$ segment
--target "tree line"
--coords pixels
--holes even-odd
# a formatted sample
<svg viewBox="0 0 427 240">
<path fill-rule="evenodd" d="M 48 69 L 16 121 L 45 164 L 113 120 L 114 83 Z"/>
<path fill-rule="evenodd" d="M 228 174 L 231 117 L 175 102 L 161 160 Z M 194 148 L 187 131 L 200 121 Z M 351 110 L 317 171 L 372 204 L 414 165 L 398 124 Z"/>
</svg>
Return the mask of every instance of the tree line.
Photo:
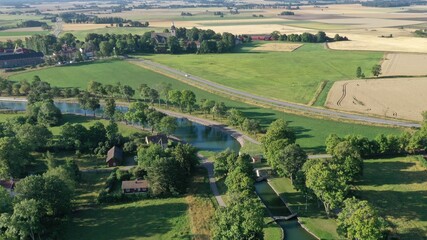
<svg viewBox="0 0 427 240">
<path fill-rule="evenodd" d="M 302 192 L 308 200 L 315 202 L 321 202 L 328 217 L 333 218 L 337 218 L 338 228 L 337 230 L 340 235 L 352 239 L 380 239 L 384 237 L 386 225 L 384 219 L 380 217 L 376 209 L 366 201 L 361 201 L 351 196 L 351 189 L 354 184 L 363 174 L 363 162 L 361 150 L 349 141 L 331 141 L 337 137 L 329 137 L 327 141 L 327 151 L 333 157 L 326 159 L 308 159 L 307 154 L 299 145 L 295 143 L 296 139 L 295 134 L 283 119 L 279 119 L 272 123 L 267 130 L 262 140 L 262 144 L 267 161 L 280 177 L 288 177 L 295 189 Z"/>
<path fill-rule="evenodd" d="M 301 34 L 282 34 L 278 31 L 275 31 L 270 34 L 272 40 L 284 41 L 293 42 L 318 43 L 320 43 L 336 41 L 347 41 L 348 39 L 347 37 L 338 35 L 337 33 L 333 38 L 327 36 L 325 32 L 321 31 L 320 31 L 316 34 L 310 34 L 312 33 L 305 32 Z"/>
<path fill-rule="evenodd" d="M 227 193 L 228 199 L 226 207 L 220 207 L 216 210 L 212 224 L 212 239 L 263 239 L 264 215 L 264 210 L 258 198 L 254 193 L 255 176 L 253 167 L 250 161 L 250 156 L 246 154 L 238 154 L 230 150 L 227 150 L 216 155 L 215 158 L 214 170 L 216 177 L 224 179 L 227 187 Z"/>
<path fill-rule="evenodd" d="M 98 53 L 98 56 L 105 57 L 124 54 L 141 53 L 164 53 L 164 50 L 160 51 L 160 45 L 151 36 L 151 32 L 147 32 L 142 35 L 124 34 L 102 34 L 90 33 L 85 37 L 85 41 L 78 40 L 73 34 L 67 33 L 58 38 L 53 35 L 35 35 L 25 38 L 25 46 L 36 51 L 42 52 L 46 55 L 50 55 L 61 50 L 63 45 L 66 44 L 71 47 L 82 48 Z M 195 53 L 221 53 L 232 52 L 236 46 L 236 36 L 230 33 L 216 33 L 211 30 L 203 30 L 194 27 L 190 29 L 182 28 L 176 28 L 176 36 L 169 37 L 165 46 L 161 45 L 162 49 L 165 47 L 167 52 L 172 54 Z M 19 42 L 20 47 L 24 45 L 24 42 Z M 165 32 L 169 31 L 167 28 Z"/>
</svg>

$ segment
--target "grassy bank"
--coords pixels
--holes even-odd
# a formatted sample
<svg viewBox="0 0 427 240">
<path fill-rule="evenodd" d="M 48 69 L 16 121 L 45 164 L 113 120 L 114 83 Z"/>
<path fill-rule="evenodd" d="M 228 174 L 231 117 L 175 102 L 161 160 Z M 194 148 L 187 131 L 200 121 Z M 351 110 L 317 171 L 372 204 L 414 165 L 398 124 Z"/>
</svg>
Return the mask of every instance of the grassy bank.
<svg viewBox="0 0 427 240">
<path fill-rule="evenodd" d="M 35 74 L 40 76 L 42 80 L 50 82 L 53 85 L 63 87 L 79 87 L 85 89 L 90 80 L 98 81 L 104 84 L 114 84 L 118 82 L 137 88 L 141 83 L 145 83 L 151 87 L 163 82 L 171 84 L 174 89 L 188 89 L 194 91 L 197 96 L 198 100 L 203 98 L 223 102 L 229 107 L 233 107 L 242 111 L 246 117 L 258 119 L 263 126 L 267 126 L 275 119 L 282 118 L 288 121 L 290 126 L 296 131 L 299 144 L 309 151 L 314 152 L 320 152 L 324 151 L 324 142 L 326 137 L 331 133 L 335 133 L 340 135 L 353 134 L 361 134 L 371 138 L 380 133 L 388 134 L 401 132 L 400 129 L 389 128 L 361 125 L 328 120 L 317 119 L 285 113 L 255 106 L 236 101 L 195 88 L 179 81 L 123 61 L 106 61 L 101 62 L 50 68 L 41 70 L 13 75 L 10 79 L 19 81 L 24 79 L 31 80 Z"/>
<path fill-rule="evenodd" d="M 364 69 L 369 69 L 381 59 L 383 53 L 357 51 L 337 51 L 325 49 L 323 44 L 305 44 L 295 52 L 252 52 L 253 47 L 266 43 L 256 42 L 245 47 L 238 53 L 225 54 L 179 55 L 166 55 L 158 54 L 144 57 L 194 75 L 199 76 L 218 83 L 248 92 L 272 98 L 301 103 L 308 103 L 313 97 L 319 84 L 323 81 L 334 81 L 355 78 L 355 72 L 358 65 Z M 368 71 L 364 74 L 371 75 Z"/>
</svg>

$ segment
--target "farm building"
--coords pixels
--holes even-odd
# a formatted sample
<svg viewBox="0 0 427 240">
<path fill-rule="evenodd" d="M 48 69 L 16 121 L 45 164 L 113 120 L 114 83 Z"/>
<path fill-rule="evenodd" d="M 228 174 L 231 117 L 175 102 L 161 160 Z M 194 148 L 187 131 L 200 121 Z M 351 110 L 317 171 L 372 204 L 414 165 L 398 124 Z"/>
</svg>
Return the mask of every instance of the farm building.
<svg viewBox="0 0 427 240">
<path fill-rule="evenodd" d="M 250 36 L 253 41 L 271 41 L 272 39 L 271 35 L 254 35 Z"/>
<path fill-rule="evenodd" d="M 0 180 L 0 186 L 7 190 L 12 196 L 14 193 L 14 191 L 15 185 L 17 181 L 13 180 L 15 179 L 12 179 L 8 180 Z"/>
<path fill-rule="evenodd" d="M 122 163 L 123 157 L 123 151 L 118 147 L 114 146 L 108 151 L 107 155 L 106 162 L 108 166 L 109 167 L 113 167 L 117 166 L 121 161 Z"/>
<path fill-rule="evenodd" d="M 11 68 L 22 67 L 31 65 L 32 66 L 43 63 L 44 61 L 44 54 L 40 52 L 36 52 L 32 50 L 28 49 L 20 48 L 16 48 L 14 49 L 0 49 L 0 68 Z"/>
<path fill-rule="evenodd" d="M 157 134 L 159 135 L 149 136 L 148 136 L 144 139 L 146 140 L 146 144 L 159 144 L 164 148 L 166 148 L 168 144 L 168 137 L 166 135 L 162 134 Z"/>
<path fill-rule="evenodd" d="M 145 180 L 135 180 L 131 181 L 122 181 L 122 192 L 125 193 L 143 193 L 148 191 L 148 186 L 149 188 L 148 182 Z"/>
<path fill-rule="evenodd" d="M 251 156 L 251 159 L 252 163 L 258 163 L 262 162 L 262 160 L 263 156 L 261 155 L 253 155 L 255 156 Z"/>
<path fill-rule="evenodd" d="M 172 25 L 169 31 L 169 32 L 164 33 L 160 33 L 152 32 L 151 35 L 151 39 L 152 39 L 156 42 L 155 51 L 161 53 L 165 53 L 167 50 L 167 43 L 168 39 L 172 36 L 176 36 L 176 28 L 173 22 Z"/>
</svg>

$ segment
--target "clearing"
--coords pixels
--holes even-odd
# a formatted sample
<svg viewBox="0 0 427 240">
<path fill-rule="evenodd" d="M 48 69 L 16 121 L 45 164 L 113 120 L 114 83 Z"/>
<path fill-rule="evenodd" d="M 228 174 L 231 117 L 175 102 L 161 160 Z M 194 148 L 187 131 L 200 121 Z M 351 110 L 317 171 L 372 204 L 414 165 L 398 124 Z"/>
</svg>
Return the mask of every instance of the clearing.
<svg viewBox="0 0 427 240">
<path fill-rule="evenodd" d="M 329 93 L 325 106 L 336 109 L 341 110 L 377 115 L 394 118 L 418 121 L 422 120 L 421 112 L 427 110 L 425 103 L 427 100 L 427 94 L 424 92 L 427 87 L 427 78 L 394 78 L 391 79 L 355 80 L 335 82 Z"/>
<path fill-rule="evenodd" d="M 387 53 L 382 64 L 382 76 L 418 76 L 427 75 L 427 54 L 422 54 L 400 53 Z"/>
<path fill-rule="evenodd" d="M 264 51 L 271 52 L 269 51 L 276 52 L 292 52 L 294 51 L 303 45 L 303 44 L 284 43 L 266 43 L 252 49 L 252 51 L 256 52 L 257 51 Z"/>
<path fill-rule="evenodd" d="M 379 210 L 381 215 L 385 217 L 391 224 L 391 228 L 392 232 L 397 234 L 402 240 L 425 239 L 427 235 L 427 172 L 425 167 L 423 167 L 417 158 L 421 157 L 410 156 L 406 157 L 387 159 L 366 160 L 364 166 L 364 174 L 363 179 L 358 186 L 356 193 L 360 198 L 365 199 L 376 206 Z"/>
</svg>

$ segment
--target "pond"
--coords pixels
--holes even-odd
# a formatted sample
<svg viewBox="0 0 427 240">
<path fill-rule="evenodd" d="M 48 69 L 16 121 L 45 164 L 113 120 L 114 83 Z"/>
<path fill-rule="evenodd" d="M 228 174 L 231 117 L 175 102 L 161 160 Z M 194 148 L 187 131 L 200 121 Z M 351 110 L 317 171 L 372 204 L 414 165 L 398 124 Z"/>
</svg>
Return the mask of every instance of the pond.
<svg viewBox="0 0 427 240">
<path fill-rule="evenodd" d="M 239 151 L 241 145 L 232 136 L 218 129 L 192 122 L 186 119 L 181 118 L 177 119 L 178 127 L 173 135 L 188 143 L 189 143 L 201 150 L 214 151 L 218 152 L 229 148 L 235 151 Z M 85 110 L 81 109 L 79 103 L 57 102 L 54 104 L 65 114 L 78 114 L 80 115 L 85 114 Z M 20 101 L 11 101 L 0 100 L 0 109 L 8 109 L 20 111 L 25 111 L 28 102 Z M 117 110 L 124 112 L 126 112 L 128 107 L 118 106 Z M 103 111 L 102 108 L 94 113 L 96 116 L 102 116 Z M 86 111 L 87 115 L 93 115 L 93 111 Z"/>
</svg>

